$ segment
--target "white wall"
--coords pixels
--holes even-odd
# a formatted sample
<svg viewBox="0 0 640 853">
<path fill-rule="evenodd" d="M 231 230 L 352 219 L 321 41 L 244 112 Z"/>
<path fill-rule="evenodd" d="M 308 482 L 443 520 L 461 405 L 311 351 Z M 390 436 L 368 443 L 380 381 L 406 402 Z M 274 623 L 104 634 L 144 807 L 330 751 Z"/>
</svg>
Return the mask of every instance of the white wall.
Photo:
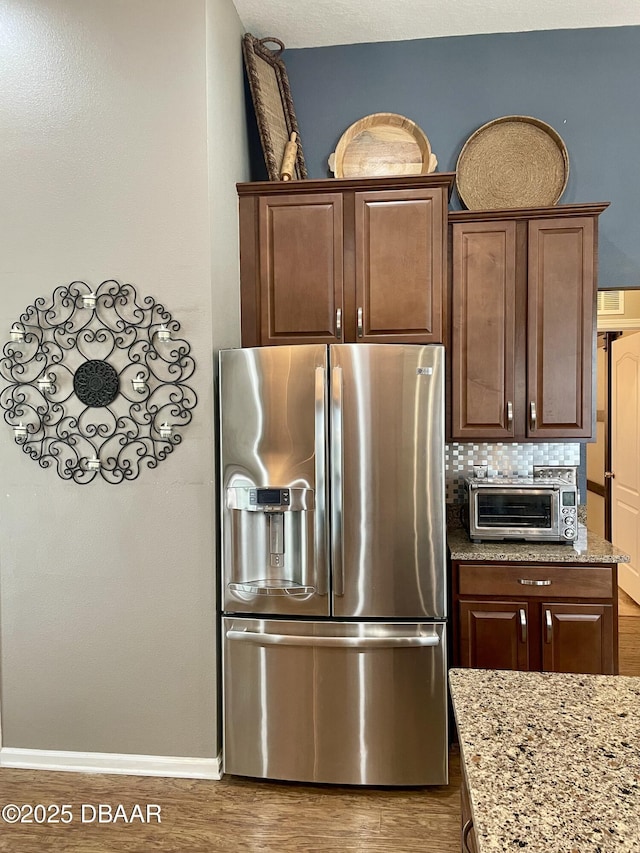
<svg viewBox="0 0 640 853">
<path fill-rule="evenodd" d="M 180 321 L 198 366 L 192 383 L 200 399 L 180 447 L 155 470 L 145 470 L 136 481 L 112 487 L 98 480 L 83 487 L 64 481 L 20 453 L 6 426 L 0 425 L 0 607 L 2 736 L 5 747 L 211 757 L 217 755 L 215 466 L 213 401 L 214 349 L 239 343 L 237 221 L 234 182 L 248 175 L 242 99 L 241 25 L 230 0 L 3 0 L 0 18 L 0 336 L 32 301 L 77 278 L 96 285 L 108 277 L 131 282 L 141 295 L 153 295 Z M 208 130 L 220 121 L 225 133 L 208 147 Z"/>
<path fill-rule="evenodd" d="M 241 42 L 243 31 L 231 0 L 207 0 L 207 54 L 210 59 L 207 76 L 209 113 L 208 131 L 209 149 L 211 227 L 211 262 L 213 286 L 212 324 L 214 348 L 218 349 L 240 345 L 240 317 L 239 256 L 236 182 L 250 180 L 249 162 L 246 129 Z"/>
</svg>

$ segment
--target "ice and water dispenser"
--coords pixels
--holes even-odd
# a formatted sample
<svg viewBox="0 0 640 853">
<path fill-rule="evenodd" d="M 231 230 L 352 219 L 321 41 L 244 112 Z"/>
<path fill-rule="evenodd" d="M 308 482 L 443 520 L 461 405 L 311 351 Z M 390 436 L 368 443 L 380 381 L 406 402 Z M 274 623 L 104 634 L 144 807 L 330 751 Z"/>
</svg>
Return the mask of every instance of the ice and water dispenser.
<svg viewBox="0 0 640 853">
<path fill-rule="evenodd" d="M 280 609 L 276 600 L 267 601 L 263 599 L 289 598 L 293 597 L 299 601 L 322 592 L 317 589 L 314 522 L 315 518 L 314 490 L 310 488 L 234 485 L 227 487 L 225 513 L 226 541 L 225 568 L 227 573 L 226 584 L 226 609 L 275 612 Z"/>
</svg>

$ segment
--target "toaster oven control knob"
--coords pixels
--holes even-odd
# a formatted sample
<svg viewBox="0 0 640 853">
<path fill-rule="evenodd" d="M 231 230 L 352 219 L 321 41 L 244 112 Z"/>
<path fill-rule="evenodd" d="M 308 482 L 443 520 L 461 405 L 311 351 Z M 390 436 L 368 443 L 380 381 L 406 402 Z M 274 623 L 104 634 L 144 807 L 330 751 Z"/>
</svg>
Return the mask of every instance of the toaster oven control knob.
<svg viewBox="0 0 640 853">
<path fill-rule="evenodd" d="M 566 539 L 574 539 L 575 537 L 575 529 L 571 527 L 567 527 L 564 531 L 564 534 L 563 534 Z"/>
</svg>

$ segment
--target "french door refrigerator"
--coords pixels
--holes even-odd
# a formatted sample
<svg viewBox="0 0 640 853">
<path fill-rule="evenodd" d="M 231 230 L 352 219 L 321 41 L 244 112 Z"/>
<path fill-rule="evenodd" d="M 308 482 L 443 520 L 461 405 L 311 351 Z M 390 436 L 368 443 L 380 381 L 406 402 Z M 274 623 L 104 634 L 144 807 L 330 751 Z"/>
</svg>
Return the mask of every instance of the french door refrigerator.
<svg viewBox="0 0 640 853">
<path fill-rule="evenodd" d="M 444 349 L 441 345 L 358 344 L 329 346 L 313 344 L 225 350 L 220 353 L 220 409 L 222 548 L 223 734 L 224 771 L 238 775 L 310 782 L 376 785 L 423 785 L 447 783 L 446 624 L 444 460 Z"/>
</svg>

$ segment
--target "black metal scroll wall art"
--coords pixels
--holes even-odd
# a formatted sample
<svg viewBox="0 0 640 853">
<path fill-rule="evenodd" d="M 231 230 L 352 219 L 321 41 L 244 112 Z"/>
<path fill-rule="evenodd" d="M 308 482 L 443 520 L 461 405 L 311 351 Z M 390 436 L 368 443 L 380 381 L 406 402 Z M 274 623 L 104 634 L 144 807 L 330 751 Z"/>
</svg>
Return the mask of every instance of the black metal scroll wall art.
<svg viewBox="0 0 640 853">
<path fill-rule="evenodd" d="M 180 325 L 163 306 L 149 296 L 139 299 L 134 286 L 107 279 L 94 290 L 81 280 L 56 288 L 50 298 L 37 298 L 8 330 L 0 366 L 0 377 L 4 382 L 0 397 L 5 420 L 23 451 L 45 468 L 55 466 L 59 477 L 85 485 L 99 476 L 113 484 L 136 479 L 143 468 L 155 468 L 182 440 L 181 431 L 190 421 L 198 397 L 188 383 L 196 368 L 189 343 L 179 336 Z"/>
</svg>

